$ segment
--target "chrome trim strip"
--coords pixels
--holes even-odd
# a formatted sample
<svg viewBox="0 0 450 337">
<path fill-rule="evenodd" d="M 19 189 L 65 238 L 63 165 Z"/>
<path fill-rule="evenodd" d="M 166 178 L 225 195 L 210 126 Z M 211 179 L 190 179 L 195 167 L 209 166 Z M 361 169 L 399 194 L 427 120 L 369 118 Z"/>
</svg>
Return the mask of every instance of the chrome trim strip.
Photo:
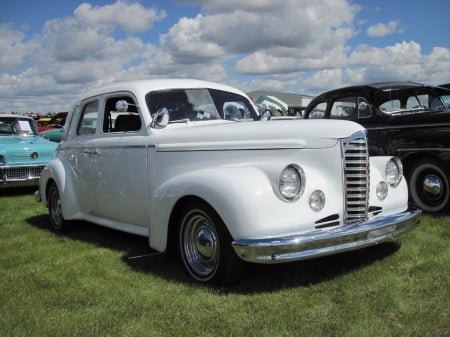
<svg viewBox="0 0 450 337">
<path fill-rule="evenodd" d="M 115 144 L 113 145 L 96 145 L 91 147 L 89 146 L 86 148 L 105 149 L 111 149 L 118 148 L 123 149 L 142 148 L 149 148 L 156 147 L 153 145 L 149 145 L 145 144 L 139 145 L 119 145 Z"/>
<path fill-rule="evenodd" d="M 392 240 L 396 237 L 413 229 L 420 223 L 421 210 L 412 208 L 404 212 L 392 215 L 373 218 L 358 224 L 344 226 L 334 229 L 315 230 L 307 233 L 282 237 L 278 237 L 258 239 L 243 239 L 232 242 L 232 245 L 237 255 L 242 259 L 249 262 L 267 264 L 272 264 L 293 261 L 297 261 L 354 250 Z"/>
</svg>

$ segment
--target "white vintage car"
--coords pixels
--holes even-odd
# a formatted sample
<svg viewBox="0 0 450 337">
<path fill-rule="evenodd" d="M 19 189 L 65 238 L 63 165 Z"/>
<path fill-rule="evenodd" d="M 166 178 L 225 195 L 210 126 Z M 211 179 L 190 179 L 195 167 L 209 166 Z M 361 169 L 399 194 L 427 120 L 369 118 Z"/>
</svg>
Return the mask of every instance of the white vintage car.
<svg viewBox="0 0 450 337">
<path fill-rule="evenodd" d="M 191 277 L 200 282 L 226 283 L 237 280 L 245 262 L 262 263 L 279 263 L 313 258 L 361 248 L 389 240 L 414 228 L 419 222 L 420 210 L 407 208 L 408 192 L 402 173 L 402 164 L 396 157 L 368 157 L 366 131 L 356 123 L 345 121 L 309 120 L 264 120 L 244 93 L 228 86 L 196 80 L 169 79 L 136 81 L 116 84 L 87 94 L 74 106 L 55 157 L 43 171 L 36 197 L 48 207 L 51 223 L 57 230 L 66 228 L 71 220 L 80 219 L 119 230 L 148 237 L 149 246 L 160 252 L 177 247 L 186 270 Z"/>
</svg>

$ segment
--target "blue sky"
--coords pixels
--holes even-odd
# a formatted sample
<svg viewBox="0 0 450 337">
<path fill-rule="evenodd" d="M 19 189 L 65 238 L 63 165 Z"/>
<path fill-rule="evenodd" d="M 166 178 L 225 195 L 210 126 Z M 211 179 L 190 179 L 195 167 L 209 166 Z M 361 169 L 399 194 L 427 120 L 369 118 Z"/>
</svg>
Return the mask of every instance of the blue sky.
<svg viewBox="0 0 450 337">
<path fill-rule="evenodd" d="M 262 90 L 297 92 L 314 95 L 323 91 L 346 85 L 385 80 L 410 80 L 433 84 L 450 83 L 450 19 L 450 4 L 449 0 L 409 1 L 375 0 L 371 1 L 323 0 L 197 0 L 113 1 L 99 0 L 82 2 L 75 0 L 52 1 L 6 0 L 0 6 L 0 111 L 36 112 L 67 111 L 77 96 L 86 89 L 117 81 L 143 78 L 176 77 L 198 78 L 230 84 L 245 91 Z"/>
</svg>

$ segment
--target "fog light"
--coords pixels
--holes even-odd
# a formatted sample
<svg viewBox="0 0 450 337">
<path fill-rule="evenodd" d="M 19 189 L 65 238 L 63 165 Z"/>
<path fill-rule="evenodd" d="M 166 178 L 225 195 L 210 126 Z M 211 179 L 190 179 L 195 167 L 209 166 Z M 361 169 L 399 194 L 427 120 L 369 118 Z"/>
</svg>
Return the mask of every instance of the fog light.
<svg viewBox="0 0 450 337">
<path fill-rule="evenodd" d="M 377 185 L 376 190 L 376 194 L 379 200 L 383 200 L 387 197 L 388 193 L 388 185 L 386 182 L 382 181 Z"/>
<path fill-rule="evenodd" d="M 319 190 L 316 190 L 311 194 L 309 202 L 311 209 L 317 212 L 322 210 L 325 204 L 325 196 L 323 192 Z"/>
</svg>

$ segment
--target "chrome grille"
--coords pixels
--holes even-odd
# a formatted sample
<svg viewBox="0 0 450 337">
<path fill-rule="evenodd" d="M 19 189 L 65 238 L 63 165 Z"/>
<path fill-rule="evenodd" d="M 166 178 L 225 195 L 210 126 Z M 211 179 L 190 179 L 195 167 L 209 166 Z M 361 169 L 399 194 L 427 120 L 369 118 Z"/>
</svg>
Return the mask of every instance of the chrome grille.
<svg viewBox="0 0 450 337">
<path fill-rule="evenodd" d="M 0 181 L 22 181 L 39 178 L 45 165 L 40 165 L 38 166 L 24 166 L 14 167 L 0 168 L 1 172 Z"/>
<path fill-rule="evenodd" d="M 344 223 L 349 224 L 366 220 L 368 212 L 369 184 L 369 160 L 367 146 L 367 137 L 365 132 L 361 131 L 353 135 L 349 138 L 341 141 L 342 152 L 343 156 L 344 178 L 345 200 Z"/>
</svg>

